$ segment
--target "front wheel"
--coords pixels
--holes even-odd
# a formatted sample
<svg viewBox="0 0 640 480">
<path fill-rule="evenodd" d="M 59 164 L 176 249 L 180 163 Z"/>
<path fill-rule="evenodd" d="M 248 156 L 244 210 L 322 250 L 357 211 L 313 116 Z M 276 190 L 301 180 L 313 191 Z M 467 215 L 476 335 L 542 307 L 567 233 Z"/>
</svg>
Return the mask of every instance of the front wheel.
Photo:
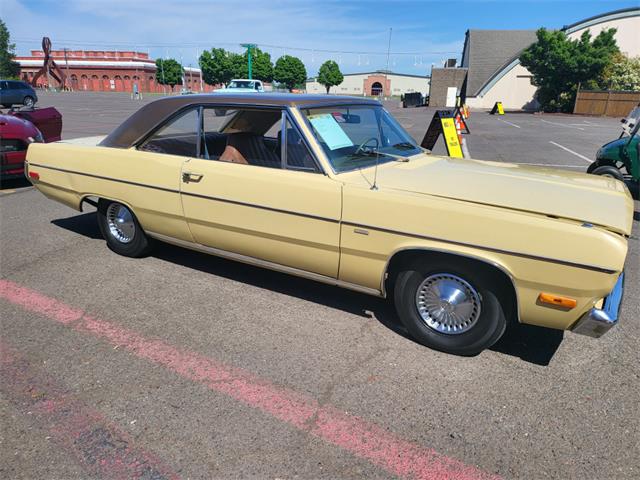
<svg viewBox="0 0 640 480">
<path fill-rule="evenodd" d="M 33 97 L 29 96 L 25 96 L 23 101 L 23 105 L 30 108 L 34 106 L 35 102 L 35 100 Z"/>
<path fill-rule="evenodd" d="M 131 257 L 141 257 L 149 253 L 152 247 L 151 241 L 142 229 L 135 216 L 128 207 L 120 203 L 101 199 L 98 203 L 98 224 L 101 232 L 111 250 L 121 255 Z"/>
<path fill-rule="evenodd" d="M 402 322 L 412 336 L 419 342 L 425 346 L 449 353 L 460 355 L 475 355 L 494 344 L 502 335 L 506 328 L 506 318 L 500 302 L 502 295 L 498 288 L 491 284 L 489 277 L 461 264 L 457 265 L 438 262 L 399 272 L 394 289 L 394 299 L 397 312 Z"/>
</svg>

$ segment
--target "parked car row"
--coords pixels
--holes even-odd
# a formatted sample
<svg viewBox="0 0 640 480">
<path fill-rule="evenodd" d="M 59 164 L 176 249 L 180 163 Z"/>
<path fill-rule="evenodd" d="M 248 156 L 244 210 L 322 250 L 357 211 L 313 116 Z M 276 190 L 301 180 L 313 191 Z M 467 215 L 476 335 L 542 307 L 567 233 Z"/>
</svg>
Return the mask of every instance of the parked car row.
<svg viewBox="0 0 640 480">
<path fill-rule="evenodd" d="M 58 110 L 52 107 L 40 109 L 29 109 L 13 110 L 0 114 L 0 177 L 4 180 L 22 177 L 24 173 L 24 163 L 28 147 L 32 143 L 41 143 L 57 141 L 61 139 L 62 125 L 62 117 Z"/>
<path fill-rule="evenodd" d="M 0 80 L 0 105 L 6 108 L 10 108 L 14 105 L 24 105 L 25 107 L 32 108 L 38 100 L 36 93 L 32 86 L 23 81 L 15 80 Z"/>
</svg>

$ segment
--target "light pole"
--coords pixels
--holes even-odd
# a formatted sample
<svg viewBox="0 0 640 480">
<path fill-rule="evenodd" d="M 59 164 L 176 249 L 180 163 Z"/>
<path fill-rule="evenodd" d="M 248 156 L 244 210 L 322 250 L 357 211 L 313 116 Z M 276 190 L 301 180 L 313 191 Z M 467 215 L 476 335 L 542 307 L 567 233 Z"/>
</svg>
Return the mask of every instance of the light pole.
<svg viewBox="0 0 640 480">
<path fill-rule="evenodd" d="M 248 59 L 248 79 L 252 79 L 252 49 L 257 47 L 257 45 L 255 44 L 241 44 L 242 47 L 247 49 Z"/>
</svg>

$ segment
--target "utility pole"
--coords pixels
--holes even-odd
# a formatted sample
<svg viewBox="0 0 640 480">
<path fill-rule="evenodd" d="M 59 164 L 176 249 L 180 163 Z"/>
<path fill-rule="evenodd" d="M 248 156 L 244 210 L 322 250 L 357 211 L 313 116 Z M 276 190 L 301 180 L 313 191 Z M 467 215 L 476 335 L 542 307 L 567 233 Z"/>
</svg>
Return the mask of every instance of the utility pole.
<svg viewBox="0 0 640 480">
<path fill-rule="evenodd" d="M 69 68 L 67 54 L 68 48 L 66 47 L 62 50 L 64 50 L 64 55 L 66 68 L 66 72 L 65 85 L 63 86 L 66 86 L 67 81 L 70 81 L 69 72 Z"/>
<path fill-rule="evenodd" d="M 383 94 L 386 89 L 388 81 L 389 62 L 390 54 L 391 39 L 392 33 L 392 28 L 390 28 L 389 31 L 389 35 L 388 46 L 386 63 L 385 78 L 385 84 L 383 90 Z"/>
<path fill-rule="evenodd" d="M 252 49 L 257 47 L 257 45 L 255 44 L 241 44 L 242 48 L 247 48 L 248 60 L 248 79 L 252 79 Z"/>
</svg>

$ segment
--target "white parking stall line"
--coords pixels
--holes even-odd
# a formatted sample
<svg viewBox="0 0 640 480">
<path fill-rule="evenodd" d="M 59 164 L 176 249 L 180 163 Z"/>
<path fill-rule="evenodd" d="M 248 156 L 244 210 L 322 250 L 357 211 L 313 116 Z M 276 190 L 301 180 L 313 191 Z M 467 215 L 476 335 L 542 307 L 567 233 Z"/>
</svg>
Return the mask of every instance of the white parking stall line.
<svg viewBox="0 0 640 480">
<path fill-rule="evenodd" d="M 517 128 L 521 128 L 520 126 L 515 124 L 502 119 L 497 119 L 500 121 L 504 123 L 514 127 Z"/>
<path fill-rule="evenodd" d="M 572 126 L 565 124 L 555 122 L 551 122 L 546 120 L 541 119 L 541 123 L 542 122 L 553 125 L 560 126 L 567 128 L 577 129 L 580 130 L 584 131 L 584 128 L 573 126 Z"/>
<path fill-rule="evenodd" d="M 593 123 L 586 120 L 583 120 L 583 123 L 587 125 L 594 126 L 606 126 L 601 124 L 595 123 Z"/>
<path fill-rule="evenodd" d="M 548 142 L 574 155 L 584 160 L 589 163 L 592 163 L 592 160 L 570 149 L 555 142 L 552 141 Z"/>
<path fill-rule="evenodd" d="M 538 163 L 520 162 L 513 162 L 519 165 L 523 165 L 548 167 L 552 167 L 557 168 L 555 167 L 570 168 L 575 168 L 584 169 L 584 165 L 576 165 L 554 164 Z"/>
</svg>

